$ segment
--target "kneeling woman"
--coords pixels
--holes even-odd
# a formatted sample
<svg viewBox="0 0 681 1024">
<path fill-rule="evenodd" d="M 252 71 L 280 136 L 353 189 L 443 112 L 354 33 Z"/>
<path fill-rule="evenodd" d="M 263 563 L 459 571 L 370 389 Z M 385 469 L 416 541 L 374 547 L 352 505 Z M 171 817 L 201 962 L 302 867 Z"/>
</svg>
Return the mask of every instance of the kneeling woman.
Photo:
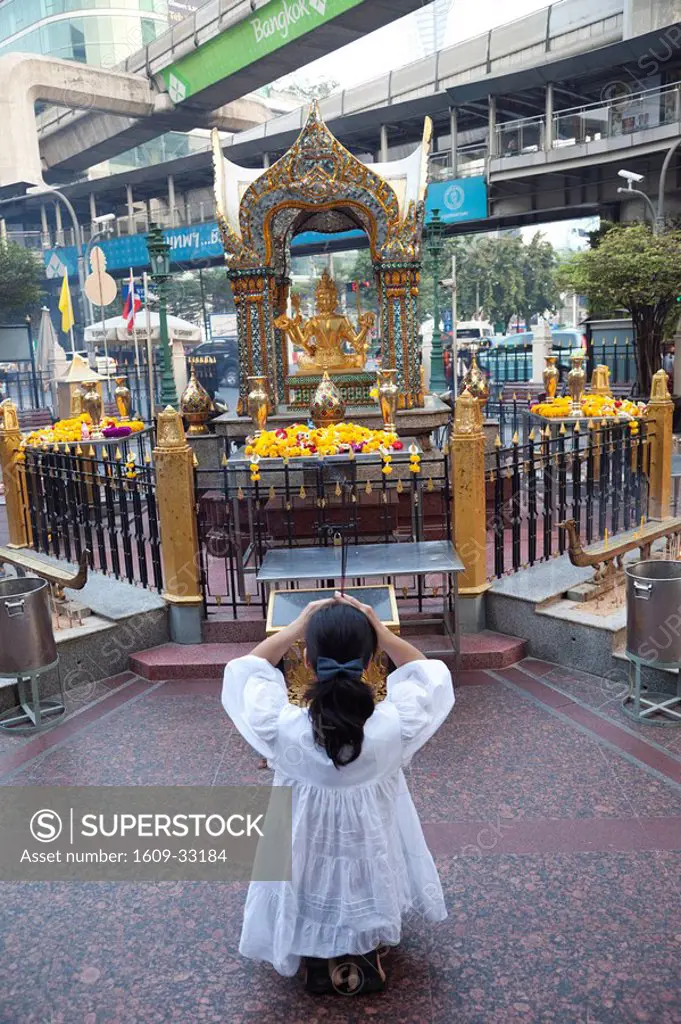
<svg viewBox="0 0 681 1024">
<path fill-rule="evenodd" d="M 251 654 L 226 665 L 222 699 L 224 707 L 243 737 L 268 760 L 275 773 L 274 786 L 292 786 L 293 808 L 292 882 L 251 882 L 246 903 L 240 950 L 244 956 L 270 962 L 281 975 L 296 974 L 302 957 L 306 958 L 307 986 L 311 991 L 369 991 L 383 988 L 385 979 L 377 949 L 399 944 L 403 917 L 413 910 L 434 923 L 446 917 L 442 888 L 401 770 L 444 721 L 455 702 L 450 672 L 441 661 L 427 660 L 422 653 L 382 625 L 371 608 L 339 594 L 334 601 L 312 603 L 291 626 L 257 645 Z M 307 660 L 317 676 L 304 709 L 288 703 L 285 679 L 276 667 L 294 641 L 305 638 Z M 378 646 L 398 668 L 387 679 L 387 699 L 376 704 L 361 676 Z"/>
</svg>

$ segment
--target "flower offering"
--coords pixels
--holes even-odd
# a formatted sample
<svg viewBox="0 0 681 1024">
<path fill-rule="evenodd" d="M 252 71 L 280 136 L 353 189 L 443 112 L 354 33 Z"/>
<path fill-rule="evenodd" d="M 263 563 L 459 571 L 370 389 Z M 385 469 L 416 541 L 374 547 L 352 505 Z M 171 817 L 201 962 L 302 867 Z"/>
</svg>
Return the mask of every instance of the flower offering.
<svg viewBox="0 0 681 1024">
<path fill-rule="evenodd" d="M 290 427 L 264 431 L 256 438 L 249 438 L 245 451 L 246 456 L 258 456 L 262 458 L 277 458 L 322 457 L 331 455 L 381 453 L 382 449 L 388 451 L 401 451 L 403 446 L 396 433 L 366 428 L 356 424 L 343 422 L 318 428 L 309 427 L 303 424 L 295 424 Z"/>
<path fill-rule="evenodd" d="M 93 428 L 91 417 L 86 412 L 77 417 L 59 421 L 52 426 L 39 428 L 24 436 L 22 440 L 22 447 L 40 447 L 47 445 L 66 443 L 76 443 L 86 440 L 97 440 L 126 437 L 134 433 L 142 431 L 145 426 L 142 421 L 132 420 L 124 422 L 112 417 L 105 417 L 101 422 L 98 429 Z"/>
</svg>

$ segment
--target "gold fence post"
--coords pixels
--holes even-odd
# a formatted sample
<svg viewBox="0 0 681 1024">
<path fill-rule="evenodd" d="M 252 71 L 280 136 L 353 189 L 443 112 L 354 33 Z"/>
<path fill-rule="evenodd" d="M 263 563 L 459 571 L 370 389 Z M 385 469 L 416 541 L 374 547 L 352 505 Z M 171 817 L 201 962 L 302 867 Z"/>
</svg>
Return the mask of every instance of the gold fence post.
<svg viewBox="0 0 681 1024">
<path fill-rule="evenodd" d="M 164 584 L 163 596 L 169 606 L 171 639 L 179 643 L 191 644 L 201 642 L 201 627 L 203 599 L 200 578 L 200 560 L 194 484 L 194 454 L 186 439 L 181 416 L 169 406 L 159 413 L 157 423 L 157 445 L 154 450 L 158 509 Z"/>
<path fill-rule="evenodd" d="M 673 430 L 673 417 L 674 405 L 668 392 L 666 372 L 661 369 L 653 377 L 651 385 L 651 394 L 646 418 L 648 426 L 649 448 L 649 518 L 660 519 L 669 516 L 671 492 L 671 469 Z"/>
<path fill-rule="evenodd" d="M 455 547 L 466 568 L 459 578 L 460 609 L 462 629 L 467 632 L 475 632 L 484 628 L 484 594 L 490 585 L 487 578 L 487 535 L 485 463 L 485 435 L 483 427 L 482 412 L 479 402 L 466 388 L 456 401 L 454 422 L 450 443 L 452 486 L 452 516 Z"/>
<path fill-rule="evenodd" d="M 32 540 L 24 472 L 22 468 L 21 433 L 19 426 L 16 407 L 9 398 L 0 403 L 0 461 L 4 486 L 9 538 L 8 547 L 13 548 L 22 548 L 32 545 Z"/>
</svg>

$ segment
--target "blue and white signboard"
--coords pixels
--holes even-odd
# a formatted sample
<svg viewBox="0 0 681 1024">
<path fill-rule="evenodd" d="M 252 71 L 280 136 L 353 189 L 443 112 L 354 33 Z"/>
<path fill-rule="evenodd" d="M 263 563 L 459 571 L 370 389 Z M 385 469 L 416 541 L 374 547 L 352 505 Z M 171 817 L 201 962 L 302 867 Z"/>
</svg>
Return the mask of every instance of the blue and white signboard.
<svg viewBox="0 0 681 1024">
<path fill-rule="evenodd" d="M 483 175 L 431 183 L 428 187 L 426 199 L 426 223 L 430 220 L 435 209 L 439 211 L 441 221 L 446 224 L 483 219 L 488 216 L 488 203 L 487 184 Z"/>
</svg>

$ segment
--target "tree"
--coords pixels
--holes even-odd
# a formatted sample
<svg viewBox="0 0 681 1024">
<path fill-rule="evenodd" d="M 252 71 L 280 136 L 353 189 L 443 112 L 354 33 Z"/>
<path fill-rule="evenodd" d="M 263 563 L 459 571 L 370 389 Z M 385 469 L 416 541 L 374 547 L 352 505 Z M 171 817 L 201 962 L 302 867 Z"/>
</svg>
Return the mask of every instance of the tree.
<svg viewBox="0 0 681 1024">
<path fill-rule="evenodd" d="M 37 254 L 32 250 L 27 249 L 16 243 L 2 241 L 0 245 L 0 316 L 4 319 L 22 317 L 36 308 L 41 300 L 44 269 Z"/>
<path fill-rule="evenodd" d="M 523 297 L 521 307 L 528 330 L 534 317 L 543 315 L 547 310 L 553 311 L 559 304 L 559 294 L 556 278 L 556 256 L 552 245 L 537 231 L 529 244 L 523 247 Z"/>
<path fill-rule="evenodd" d="M 681 311 L 677 299 L 681 292 L 681 230 L 676 229 L 654 236 L 649 227 L 642 223 L 628 226 L 614 226 L 604 233 L 594 248 L 577 254 L 561 268 L 561 279 L 569 287 L 588 298 L 590 306 L 599 305 L 627 310 L 632 318 L 637 340 L 636 353 L 639 385 L 642 394 L 649 394 L 652 376 L 660 367 L 663 341 L 674 333 Z"/>
<path fill-rule="evenodd" d="M 206 315 L 216 312 L 233 312 L 234 308 L 231 290 L 224 268 L 218 267 L 200 271 L 189 271 L 171 276 L 168 291 L 168 311 L 173 314 L 203 327 L 204 307 L 204 298 Z"/>
<path fill-rule="evenodd" d="M 452 254 L 457 256 L 457 311 L 460 320 L 483 317 L 506 328 L 514 315 L 524 316 L 528 325 L 534 317 L 554 308 L 559 300 L 555 278 L 556 254 L 550 244 L 538 232 L 527 246 L 519 236 L 505 235 L 499 237 L 479 236 L 472 239 L 446 239 L 439 272 L 448 277 Z M 428 257 L 426 241 L 424 268 L 421 288 L 422 308 L 430 312 L 433 292 L 432 265 Z"/>
</svg>

